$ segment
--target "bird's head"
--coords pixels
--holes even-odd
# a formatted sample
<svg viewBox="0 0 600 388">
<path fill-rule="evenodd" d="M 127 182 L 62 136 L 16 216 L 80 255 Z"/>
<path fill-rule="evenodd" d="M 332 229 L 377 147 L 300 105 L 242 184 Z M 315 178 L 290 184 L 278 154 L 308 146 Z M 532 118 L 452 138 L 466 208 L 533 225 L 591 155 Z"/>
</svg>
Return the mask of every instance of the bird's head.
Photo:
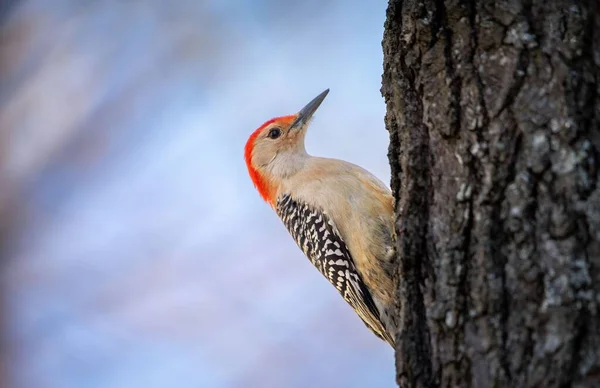
<svg viewBox="0 0 600 388">
<path fill-rule="evenodd" d="M 245 146 L 245 160 L 251 179 L 264 200 L 273 206 L 278 183 L 301 169 L 308 155 L 305 150 L 304 141 L 306 130 L 313 115 L 330 90 L 327 89 L 312 100 L 296 114 L 274 118 L 267 121 L 252 133 Z"/>
</svg>

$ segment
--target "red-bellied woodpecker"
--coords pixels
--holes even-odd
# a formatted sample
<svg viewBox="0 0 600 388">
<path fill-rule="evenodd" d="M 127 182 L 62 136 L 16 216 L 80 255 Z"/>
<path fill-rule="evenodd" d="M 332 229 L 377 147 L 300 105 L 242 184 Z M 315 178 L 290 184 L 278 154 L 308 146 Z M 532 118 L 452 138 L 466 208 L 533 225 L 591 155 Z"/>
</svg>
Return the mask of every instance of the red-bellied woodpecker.
<svg viewBox="0 0 600 388">
<path fill-rule="evenodd" d="M 308 103 L 298 114 L 275 118 L 266 122 L 252 133 L 245 146 L 245 158 L 251 179 L 262 197 L 276 212 L 300 248 L 313 264 L 337 289 L 368 327 L 378 336 L 394 346 L 396 327 L 392 314 L 393 297 L 394 293 L 392 280 L 394 248 L 392 239 L 393 227 L 393 198 L 390 191 L 381 181 L 359 166 L 340 160 L 310 156 L 305 150 L 304 139 L 311 118 L 328 93 L 329 88 Z"/>
</svg>

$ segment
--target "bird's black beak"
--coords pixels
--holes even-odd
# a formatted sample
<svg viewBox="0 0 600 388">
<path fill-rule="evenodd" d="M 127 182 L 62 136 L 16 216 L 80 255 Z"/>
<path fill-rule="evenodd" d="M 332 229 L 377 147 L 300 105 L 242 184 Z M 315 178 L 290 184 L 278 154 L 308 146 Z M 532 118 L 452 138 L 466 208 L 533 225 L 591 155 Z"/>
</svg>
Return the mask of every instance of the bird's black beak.
<svg viewBox="0 0 600 388">
<path fill-rule="evenodd" d="M 311 118 L 329 92 L 329 89 L 327 89 L 321 93 L 300 110 L 297 117 L 291 125 L 289 130 L 299 129 L 303 127 Z"/>
</svg>

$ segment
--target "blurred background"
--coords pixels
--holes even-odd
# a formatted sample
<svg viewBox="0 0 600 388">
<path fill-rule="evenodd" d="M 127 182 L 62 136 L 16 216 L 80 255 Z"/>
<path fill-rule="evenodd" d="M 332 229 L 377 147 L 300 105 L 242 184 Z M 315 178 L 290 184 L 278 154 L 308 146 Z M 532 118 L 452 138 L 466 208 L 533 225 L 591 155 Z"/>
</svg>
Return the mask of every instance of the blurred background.
<svg viewBox="0 0 600 388">
<path fill-rule="evenodd" d="M 248 178 L 242 151 L 248 135 L 270 117 L 294 113 L 325 88 L 332 88 L 307 134 L 308 153 L 345 159 L 363 166 L 389 185 L 384 102 L 379 92 L 382 69 L 382 39 L 386 1 L 332 0 L 285 1 L 269 0 L 103 0 L 2 0 L 0 4 L 0 232 L 2 303 L 1 380 L 4 387 L 32 388 L 229 387 L 395 387 L 392 348 L 372 335 L 346 303 L 304 257 L 272 210 L 262 201 Z"/>
</svg>

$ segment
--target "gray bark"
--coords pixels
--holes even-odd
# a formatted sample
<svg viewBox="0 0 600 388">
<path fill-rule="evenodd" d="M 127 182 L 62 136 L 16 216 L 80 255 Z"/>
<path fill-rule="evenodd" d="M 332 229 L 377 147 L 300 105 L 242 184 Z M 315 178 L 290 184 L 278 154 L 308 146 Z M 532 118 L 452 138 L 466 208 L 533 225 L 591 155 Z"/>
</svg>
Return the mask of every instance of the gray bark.
<svg viewBox="0 0 600 388">
<path fill-rule="evenodd" d="M 413 1 L 389 0 L 383 43 L 384 65 L 382 92 L 387 104 L 386 126 L 390 134 L 389 155 L 396 206 L 398 319 L 400 323 L 396 352 L 397 382 L 405 387 L 600 387 L 600 191 L 599 181 L 600 117 L 600 8 L 598 0 Z"/>
</svg>

